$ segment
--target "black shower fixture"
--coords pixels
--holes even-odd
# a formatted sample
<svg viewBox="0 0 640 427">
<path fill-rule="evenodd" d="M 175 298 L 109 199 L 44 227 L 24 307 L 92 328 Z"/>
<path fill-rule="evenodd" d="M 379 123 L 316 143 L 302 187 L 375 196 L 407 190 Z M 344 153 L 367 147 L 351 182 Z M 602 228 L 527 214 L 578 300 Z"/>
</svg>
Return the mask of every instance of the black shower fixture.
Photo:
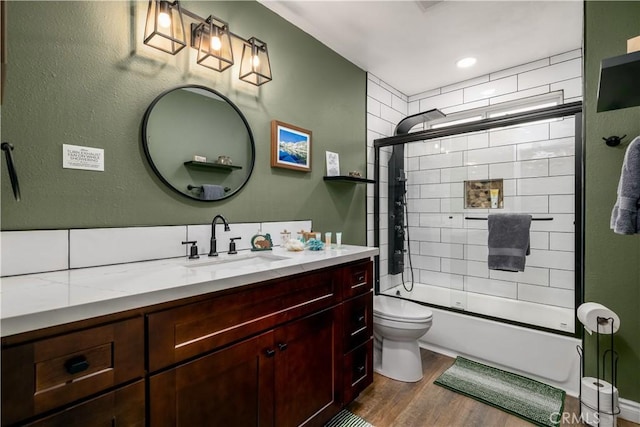
<svg viewBox="0 0 640 427">
<path fill-rule="evenodd" d="M 407 117 L 400 121 L 396 127 L 394 135 L 398 135 L 407 134 L 415 125 L 432 121 L 446 117 L 447 116 L 438 109 L 432 109 L 430 110 L 413 115 Z"/>
</svg>

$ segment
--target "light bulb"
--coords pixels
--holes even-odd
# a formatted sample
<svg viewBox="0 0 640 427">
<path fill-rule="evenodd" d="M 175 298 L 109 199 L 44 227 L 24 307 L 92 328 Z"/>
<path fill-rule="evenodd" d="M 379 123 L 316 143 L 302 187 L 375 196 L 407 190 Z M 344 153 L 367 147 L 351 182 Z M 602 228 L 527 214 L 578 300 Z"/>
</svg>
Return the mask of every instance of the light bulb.
<svg viewBox="0 0 640 427">
<path fill-rule="evenodd" d="M 252 58 L 252 63 L 254 68 L 255 68 L 259 67 L 260 63 L 260 59 L 259 59 L 258 55 L 253 55 Z"/>
<path fill-rule="evenodd" d="M 210 45 L 213 50 L 218 51 L 221 49 L 222 45 L 221 39 L 217 36 L 212 36 L 211 39 Z"/>
<path fill-rule="evenodd" d="M 166 28 L 170 27 L 171 23 L 171 18 L 169 14 L 165 12 L 161 12 L 158 16 L 158 23 L 161 27 Z"/>
</svg>

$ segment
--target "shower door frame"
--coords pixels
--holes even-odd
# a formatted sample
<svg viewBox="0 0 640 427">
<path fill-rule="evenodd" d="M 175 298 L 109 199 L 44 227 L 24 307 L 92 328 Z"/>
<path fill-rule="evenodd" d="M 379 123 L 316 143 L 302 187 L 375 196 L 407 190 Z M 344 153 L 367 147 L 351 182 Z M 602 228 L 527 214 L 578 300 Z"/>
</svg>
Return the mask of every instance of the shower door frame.
<svg viewBox="0 0 640 427">
<path fill-rule="evenodd" d="M 579 101 L 502 117 L 483 119 L 475 122 L 381 138 L 374 140 L 374 246 L 380 248 L 380 149 L 419 141 L 423 141 L 504 127 L 525 124 L 545 120 L 570 116 L 575 116 L 575 191 L 574 222 L 575 226 L 574 259 L 575 278 L 574 289 L 575 294 L 574 317 L 574 332 L 566 332 L 515 321 L 423 302 L 422 304 L 440 309 L 524 327 L 572 337 L 581 337 L 581 331 L 578 325 L 576 310 L 583 300 L 584 267 L 582 261 L 584 257 L 584 151 L 582 102 Z M 374 289 L 376 295 L 380 293 L 380 255 L 375 257 L 375 276 Z"/>
</svg>

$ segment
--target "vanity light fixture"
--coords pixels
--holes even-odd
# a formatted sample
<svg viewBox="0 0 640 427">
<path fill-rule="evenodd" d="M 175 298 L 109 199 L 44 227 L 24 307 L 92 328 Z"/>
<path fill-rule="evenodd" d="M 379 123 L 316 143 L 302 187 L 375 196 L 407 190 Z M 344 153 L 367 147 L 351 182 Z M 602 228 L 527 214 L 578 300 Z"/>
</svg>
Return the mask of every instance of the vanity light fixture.
<svg viewBox="0 0 640 427">
<path fill-rule="evenodd" d="M 204 23 L 196 23 L 192 24 L 192 46 L 197 46 L 198 52 L 197 59 L 197 63 L 205 67 L 218 71 L 223 71 L 234 64 L 231 42 L 227 23 L 210 15 Z"/>
<path fill-rule="evenodd" d="M 186 46 L 185 32 L 179 2 L 171 3 L 165 0 L 150 0 L 146 20 L 144 39 L 144 43 L 150 46 L 170 54 L 175 55 Z"/>
<path fill-rule="evenodd" d="M 239 77 L 243 81 L 259 86 L 272 80 L 272 76 L 266 43 L 253 37 L 246 39 L 230 31 L 228 23 L 217 18 L 212 15 L 205 19 L 187 9 L 181 8 L 178 0 L 171 2 L 164 0 L 149 0 L 145 33 L 144 43 L 155 48 L 174 55 L 186 46 L 183 18 L 183 14 L 195 21 L 191 25 L 191 47 L 198 50 L 197 63 L 205 67 L 221 72 L 232 66 L 234 62 L 231 37 L 238 39 L 243 43 L 243 49 Z"/>
<path fill-rule="evenodd" d="M 265 43 L 253 37 L 248 40 L 249 44 L 243 45 L 243 50 L 239 78 L 245 81 L 258 86 L 272 80 L 272 76 L 270 66 L 266 43 Z"/>
</svg>

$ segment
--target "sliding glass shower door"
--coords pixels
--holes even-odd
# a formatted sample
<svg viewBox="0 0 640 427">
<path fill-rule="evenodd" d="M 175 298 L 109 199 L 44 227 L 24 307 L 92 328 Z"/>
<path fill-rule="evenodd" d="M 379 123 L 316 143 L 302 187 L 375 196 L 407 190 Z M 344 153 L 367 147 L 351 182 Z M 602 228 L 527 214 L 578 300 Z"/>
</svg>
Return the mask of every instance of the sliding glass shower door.
<svg viewBox="0 0 640 427">
<path fill-rule="evenodd" d="M 410 299 L 441 307 L 543 328 L 571 333 L 575 332 L 574 313 L 580 268 L 576 269 L 576 257 L 580 258 L 580 199 L 581 155 L 580 126 L 573 113 L 543 120 L 532 119 L 528 122 L 377 147 L 378 153 L 379 200 L 380 292 Z M 488 270 L 488 245 L 487 215 L 502 213 L 526 213 L 533 217 L 530 233 L 530 252 L 523 272 Z"/>
</svg>

